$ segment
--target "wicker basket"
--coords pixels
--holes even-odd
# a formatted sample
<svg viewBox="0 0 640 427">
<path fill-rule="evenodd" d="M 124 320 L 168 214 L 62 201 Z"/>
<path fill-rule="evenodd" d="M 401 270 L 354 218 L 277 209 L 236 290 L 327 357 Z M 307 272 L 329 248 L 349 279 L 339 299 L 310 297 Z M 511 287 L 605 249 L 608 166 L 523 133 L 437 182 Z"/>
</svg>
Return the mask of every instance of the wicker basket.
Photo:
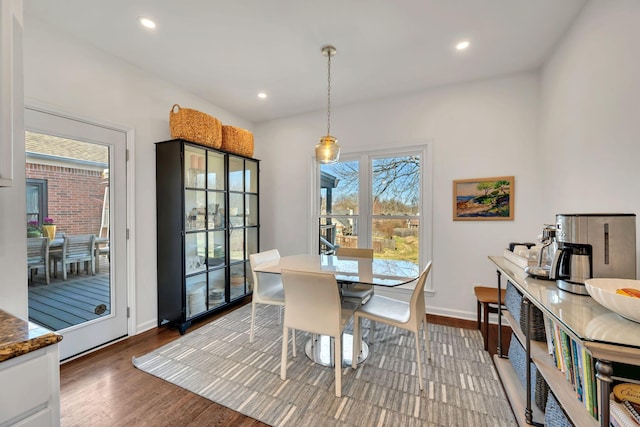
<svg viewBox="0 0 640 427">
<path fill-rule="evenodd" d="M 222 141 L 222 126 L 220 121 L 216 118 L 196 110 L 184 108 L 181 108 L 178 104 L 174 104 L 170 112 L 170 128 L 172 138 L 183 139 L 192 142 L 199 143 L 217 149 L 221 147 Z"/>
<path fill-rule="evenodd" d="M 241 155 L 247 157 L 252 157 L 254 149 L 254 139 L 253 135 L 250 131 L 236 127 L 227 125 L 222 125 L 222 143 L 221 148 L 232 153 Z"/>
</svg>

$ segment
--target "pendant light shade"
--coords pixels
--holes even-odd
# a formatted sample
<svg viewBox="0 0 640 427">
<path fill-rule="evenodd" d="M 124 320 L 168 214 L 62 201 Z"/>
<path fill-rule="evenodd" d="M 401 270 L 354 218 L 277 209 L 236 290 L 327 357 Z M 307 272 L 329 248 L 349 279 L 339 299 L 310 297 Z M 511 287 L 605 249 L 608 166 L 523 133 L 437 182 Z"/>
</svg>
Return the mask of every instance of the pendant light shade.
<svg viewBox="0 0 640 427">
<path fill-rule="evenodd" d="M 331 57 L 336 54 L 336 50 L 334 46 L 327 45 L 322 48 L 322 54 L 328 57 L 328 68 L 327 113 L 327 135 L 320 138 L 320 142 L 315 146 L 316 157 L 316 161 L 324 164 L 337 162 L 340 154 L 340 147 L 337 143 L 337 139 L 330 135 L 330 110 L 331 72 Z"/>
<path fill-rule="evenodd" d="M 340 147 L 337 143 L 337 139 L 330 135 L 327 135 L 320 138 L 320 142 L 316 145 L 315 149 L 316 153 L 316 161 L 324 164 L 337 162 L 340 154 Z"/>
</svg>

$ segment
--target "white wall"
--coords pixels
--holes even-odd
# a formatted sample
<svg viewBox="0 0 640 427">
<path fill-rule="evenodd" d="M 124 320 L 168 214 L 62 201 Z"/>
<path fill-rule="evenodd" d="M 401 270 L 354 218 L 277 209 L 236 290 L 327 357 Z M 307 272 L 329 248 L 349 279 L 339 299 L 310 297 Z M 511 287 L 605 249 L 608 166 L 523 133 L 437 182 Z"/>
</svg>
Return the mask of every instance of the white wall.
<svg viewBox="0 0 640 427">
<path fill-rule="evenodd" d="M 420 144 L 432 141 L 433 145 L 433 267 L 431 275 L 436 293 L 428 302 L 428 312 L 458 317 L 475 318 L 475 299 L 472 292 L 473 282 L 496 286 L 496 274 L 486 256 L 500 254 L 510 241 L 532 240 L 541 232 L 543 223 L 538 213 L 540 166 L 536 160 L 538 84 L 537 74 L 527 73 L 513 76 L 442 88 L 406 96 L 340 108 L 332 108 L 332 134 L 338 138 L 344 152 Z M 283 255 L 306 252 L 309 246 L 310 230 L 318 229 L 311 211 L 311 159 L 316 141 L 326 132 L 324 111 L 261 124 L 256 127 L 256 156 L 263 160 L 261 167 L 261 249 L 278 248 Z M 452 181 L 456 179 L 515 175 L 515 221 L 452 221 Z"/>
<path fill-rule="evenodd" d="M 540 148 L 548 172 L 543 174 L 544 214 L 583 212 L 621 212 L 638 214 L 640 210 L 640 61 L 637 44 L 640 34 L 640 2 L 636 0 L 595 0 L 588 3 L 574 25 L 543 70 L 541 83 Z"/>
<path fill-rule="evenodd" d="M 129 225 L 136 236 L 135 294 L 137 303 L 135 307 L 136 332 L 157 325 L 156 271 L 155 142 L 170 139 L 168 119 L 171 106 L 176 102 L 185 107 L 198 109 L 217 117 L 224 123 L 252 129 L 252 124 L 171 84 L 65 35 L 30 17 L 25 15 L 24 54 L 24 86 L 26 101 L 51 106 L 59 111 L 135 130 L 134 154 L 135 162 L 135 223 Z M 27 318 L 26 243 L 17 244 L 13 242 L 23 242 L 26 229 L 24 191 L 24 142 L 16 147 L 17 185 L 11 190 L 0 189 L 0 226 L 3 280 L 0 293 L 0 307 Z"/>
<path fill-rule="evenodd" d="M 556 212 L 602 211 L 637 212 L 640 204 L 638 170 L 640 123 L 640 61 L 634 44 L 639 35 L 640 3 L 636 0 L 591 0 L 544 69 L 540 84 L 536 74 L 524 74 L 443 88 L 405 96 L 332 110 L 332 131 L 346 151 L 433 142 L 433 247 L 435 296 L 429 299 L 429 312 L 471 318 L 476 314 L 471 288 L 474 282 L 495 285 L 495 271 L 485 256 L 500 253 L 509 241 L 528 240 L 539 234 L 543 223 L 553 221 Z M 251 129 L 251 124 L 141 71 L 25 18 L 25 91 L 28 98 L 56 106 L 62 110 L 135 128 L 136 218 L 136 274 L 138 327 L 155 324 L 155 174 L 153 142 L 168 139 L 168 110 L 176 102 L 205 111 L 229 123 Z M 309 229 L 316 226 L 309 210 L 311 193 L 309 167 L 314 145 L 325 130 L 324 111 L 261 124 L 256 129 L 256 157 L 261 159 L 262 249 L 278 247 L 284 255 L 308 250 Z M 451 180 L 455 179 L 515 174 L 515 222 L 452 222 Z M 23 238 L 24 187 L 20 182 L 16 188 L 0 190 L 0 266 L 3 272 L 0 307 L 17 314 L 26 314 L 26 260 L 8 244 Z M 24 178 L 23 158 L 16 157 L 17 180 Z"/>
</svg>

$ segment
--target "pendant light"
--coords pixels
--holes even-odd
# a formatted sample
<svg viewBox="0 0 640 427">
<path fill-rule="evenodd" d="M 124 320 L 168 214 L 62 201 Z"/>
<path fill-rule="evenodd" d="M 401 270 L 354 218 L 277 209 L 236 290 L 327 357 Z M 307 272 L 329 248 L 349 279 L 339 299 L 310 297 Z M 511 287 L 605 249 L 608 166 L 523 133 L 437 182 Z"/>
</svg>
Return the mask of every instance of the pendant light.
<svg viewBox="0 0 640 427">
<path fill-rule="evenodd" d="M 325 45 L 321 50 L 322 54 L 328 57 L 328 79 L 327 102 L 327 135 L 320 138 L 320 142 L 315 146 L 316 157 L 316 161 L 323 164 L 336 163 L 338 160 L 340 152 L 340 147 L 337 143 L 337 139 L 330 135 L 330 113 L 331 73 L 331 57 L 336 54 L 336 48 L 330 45 Z"/>
</svg>

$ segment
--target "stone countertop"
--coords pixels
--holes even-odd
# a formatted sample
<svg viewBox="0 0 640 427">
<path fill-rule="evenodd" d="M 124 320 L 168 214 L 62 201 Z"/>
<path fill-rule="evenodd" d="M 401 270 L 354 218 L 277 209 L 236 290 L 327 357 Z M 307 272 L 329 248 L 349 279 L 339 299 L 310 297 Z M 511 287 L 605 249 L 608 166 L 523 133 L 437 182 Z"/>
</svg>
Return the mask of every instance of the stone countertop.
<svg viewBox="0 0 640 427">
<path fill-rule="evenodd" d="M 62 340 L 62 336 L 45 328 L 19 318 L 12 315 L 0 309 L 0 362 L 25 354 L 56 343 Z"/>
</svg>

